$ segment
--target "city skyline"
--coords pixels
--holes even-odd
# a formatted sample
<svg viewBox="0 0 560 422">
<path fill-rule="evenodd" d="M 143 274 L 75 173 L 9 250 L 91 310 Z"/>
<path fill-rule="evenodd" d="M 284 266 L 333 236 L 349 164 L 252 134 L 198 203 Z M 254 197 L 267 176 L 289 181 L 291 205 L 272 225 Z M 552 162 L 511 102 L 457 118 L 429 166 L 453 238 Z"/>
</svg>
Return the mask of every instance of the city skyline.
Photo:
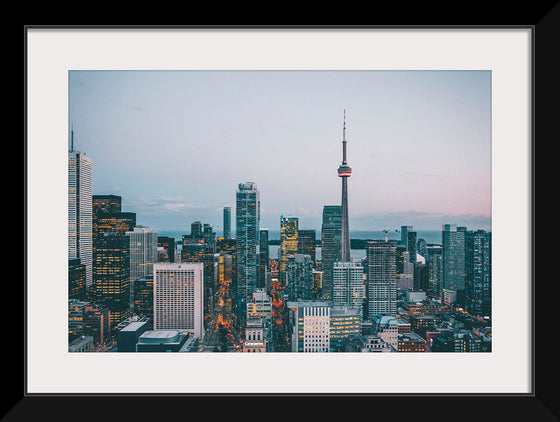
<svg viewBox="0 0 560 422">
<path fill-rule="evenodd" d="M 123 197 L 123 210 L 137 213 L 138 223 L 160 231 L 187 230 L 192 221 L 205 221 L 221 233 L 224 207 L 235 207 L 235 188 L 238 183 L 255 182 L 262 196 L 261 227 L 279 230 L 281 215 L 298 216 L 301 227 L 320 230 L 323 205 L 340 205 L 340 187 L 335 169 L 340 163 L 340 148 L 343 135 L 342 121 L 344 109 L 353 176 L 349 187 L 350 231 L 396 229 L 407 223 L 419 230 L 440 230 L 444 222 L 491 230 L 490 71 L 218 71 L 70 71 L 69 76 L 69 133 L 73 127 L 75 148 L 94 160 L 93 195 L 113 194 Z"/>
<path fill-rule="evenodd" d="M 190 234 L 180 234 L 180 248 L 170 249 L 171 240 L 145 218 L 152 214 L 138 206 L 129 212 L 123 205 L 121 190 L 99 193 L 93 188 L 95 161 L 75 144 L 74 123 L 70 127 L 70 147 L 68 153 L 69 258 L 68 267 L 69 351 L 174 352 L 314 352 L 490 352 L 492 327 L 491 234 L 477 226 L 475 231 L 467 229 L 464 221 L 442 224 L 441 245 L 427 243 L 411 225 L 383 230 L 386 240 L 369 240 L 359 248 L 366 250 L 366 256 L 355 260 L 351 257 L 349 197 L 349 178 L 352 173 L 348 151 L 346 109 L 343 109 L 342 158 L 336 174 L 341 181 L 338 205 L 323 205 L 320 239 L 321 259 L 311 259 L 318 251 L 316 230 L 300 226 L 301 213 L 280 216 L 280 246 L 277 260 L 269 256 L 268 228 L 260 227 L 265 220 L 259 184 L 253 181 L 260 176 L 274 174 L 269 183 L 280 181 L 280 198 L 305 198 L 317 189 L 302 183 L 301 169 L 328 162 L 319 158 L 329 150 L 318 146 L 309 164 L 297 145 L 282 144 L 278 155 L 273 157 L 281 165 L 279 173 L 260 173 L 237 184 L 235 195 L 235 237 L 217 237 L 221 227 L 197 214 L 190 222 Z M 215 192 L 204 180 L 229 180 L 228 164 L 252 174 L 254 167 L 269 160 L 268 154 L 258 155 L 254 145 L 239 148 L 225 160 L 219 150 L 200 152 L 198 142 L 188 144 L 190 157 L 181 157 L 179 170 L 186 170 L 187 180 L 161 182 L 172 155 L 158 153 L 164 143 L 149 143 L 150 155 L 132 154 L 142 150 L 139 145 L 125 153 L 112 143 L 109 162 L 123 162 L 110 168 L 116 172 L 127 171 L 119 177 L 112 173 L 110 180 L 141 192 L 186 188 L 212 202 Z M 423 188 L 422 201 L 435 201 L 435 206 L 460 198 L 475 202 L 482 192 L 453 186 L 452 192 L 423 181 L 408 190 L 392 178 L 387 184 L 408 207 L 415 203 L 406 196 Z M 397 169 L 408 169 L 418 162 L 428 166 L 427 158 L 409 161 L 412 145 L 401 144 Z M 358 208 L 373 207 L 369 190 L 358 182 Z M 231 205 L 226 203 L 218 214 L 226 232 L 231 232 Z M 462 157 L 473 183 L 478 175 L 474 157 Z M 94 262 L 76 260 L 91 242 Z M 165 228 L 170 214 L 154 205 L 153 215 L 160 215 Z M 196 167 L 218 156 L 214 165 Z M 401 240 L 388 239 L 388 234 L 400 233 Z M 93 276 L 89 286 L 86 277 L 90 269 Z M 429 245 L 434 256 L 425 256 Z M 159 128 L 156 123 L 144 128 Z M 121 124 L 121 130 L 133 130 Z M 294 180 L 297 187 L 288 189 Z"/>
</svg>

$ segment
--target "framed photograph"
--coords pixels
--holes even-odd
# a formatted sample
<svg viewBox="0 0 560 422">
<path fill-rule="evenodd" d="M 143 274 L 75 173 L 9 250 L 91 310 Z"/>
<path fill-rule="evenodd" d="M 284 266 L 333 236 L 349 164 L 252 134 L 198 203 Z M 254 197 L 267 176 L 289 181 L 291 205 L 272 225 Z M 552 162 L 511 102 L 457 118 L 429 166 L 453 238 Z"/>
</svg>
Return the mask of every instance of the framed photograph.
<svg viewBox="0 0 560 422">
<path fill-rule="evenodd" d="M 481 396 L 503 401 L 516 412 L 521 400 L 535 399 L 534 176 L 535 108 L 535 25 L 501 27 L 273 26 L 100 27 L 28 26 L 25 31 L 26 111 L 26 236 L 24 400 L 9 413 L 28 416 L 26 402 L 46 398 L 149 397 L 213 398 L 220 397 L 349 397 L 422 399 L 427 407 L 446 397 L 461 407 L 464 399 Z M 369 321 L 351 341 L 338 344 L 332 326 L 338 294 L 353 294 L 337 289 L 336 273 L 349 270 L 333 262 L 326 272 L 325 214 L 327 206 L 340 204 L 342 262 L 360 268 L 359 312 Z M 158 243 L 149 276 L 148 319 L 142 307 L 142 274 L 131 275 L 134 251 L 128 248 L 125 302 L 121 309 L 114 298 L 97 307 L 115 286 L 101 281 L 119 240 L 128 246 L 135 235 Z M 115 226 L 104 231 L 94 226 L 89 252 L 79 248 L 80 212 L 100 217 L 100 208 L 117 198 L 119 215 L 135 219 L 118 237 Z M 460 239 L 463 250 L 461 272 L 486 271 L 486 282 L 443 280 L 443 271 L 459 271 L 451 257 L 442 266 L 441 284 L 432 278 L 429 258 Z M 372 286 L 378 249 L 392 246 L 395 301 L 385 303 Z M 283 302 L 284 332 L 270 325 L 275 340 L 260 341 L 267 331 L 262 311 L 246 312 L 259 286 L 272 303 Z M 295 220 L 295 232 L 313 231 L 312 251 L 324 254 L 321 263 L 300 286 L 302 262 L 313 253 L 290 248 L 288 231 Z M 69 267 L 73 258 L 88 295 L 74 300 L 96 321 L 86 333 L 84 316 L 72 337 L 70 298 L 82 281 L 70 284 Z M 233 239 L 238 251 L 229 271 L 238 271 L 231 293 L 219 275 L 225 266 L 214 239 Z M 259 263 L 239 251 L 255 249 L 265 226 L 268 239 L 279 239 L 266 255 L 279 267 L 265 268 L 260 280 Z M 420 327 L 426 320 L 413 315 L 429 299 L 432 307 L 448 310 L 430 329 Z M 209 265 L 186 255 L 206 241 L 207 233 L 213 240 Z M 124 336 L 106 337 L 105 327 L 119 333 L 141 325 L 148 320 L 127 353 Z M 308 321 L 321 325 L 321 311 L 331 314 L 329 337 Z M 77 193 L 88 184 L 93 203 L 83 209 Z M 391 339 L 386 315 L 405 321 Z M 181 279 L 185 276 L 185 302 L 174 309 Z M 256 205 L 257 229 L 245 215 Z M 162 239 L 173 239 L 181 248 L 166 249 Z M 213 314 L 233 297 L 234 308 Z M 169 323 L 185 317 L 184 331 Z M 379 344 L 389 353 L 366 353 Z M 112 250 L 110 259 L 100 259 L 104 247 Z M 240 321 L 245 330 L 226 330 Z M 299 353 L 309 350 L 341 353 Z M 483 250 L 492 250 L 482 263 Z M 161 344 L 177 342 L 177 349 Z M 472 246 L 465 256 L 464 242 Z M 211 269 L 212 281 L 203 279 Z"/>
</svg>

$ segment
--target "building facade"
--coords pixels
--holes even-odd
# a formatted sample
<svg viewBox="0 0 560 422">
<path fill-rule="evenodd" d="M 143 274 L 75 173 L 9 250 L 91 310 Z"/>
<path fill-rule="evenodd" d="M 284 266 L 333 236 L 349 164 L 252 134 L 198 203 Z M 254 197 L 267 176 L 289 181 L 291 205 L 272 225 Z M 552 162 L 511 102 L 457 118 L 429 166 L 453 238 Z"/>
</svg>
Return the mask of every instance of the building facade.
<svg viewBox="0 0 560 422">
<path fill-rule="evenodd" d="M 68 154 L 68 259 L 80 259 L 81 263 L 85 266 L 86 274 L 86 286 L 88 290 L 92 284 L 93 278 L 93 255 L 92 200 L 92 160 L 83 153 L 73 149 L 73 130 L 72 133 L 72 147 Z"/>
<path fill-rule="evenodd" d="M 258 266 L 260 223 L 260 195 L 255 182 L 247 182 L 238 184 L 238 189 L 236 193 L 236 262 L 237 266 L 236 271 L 236 303 L 238 316 L 244 320 L 246 309 L 246 303 L 252 299 L 253 291 L 257 287 L 258 279 Z"/>
<path fill-rule="evenodd" d="M 491 296 L 492 291 L 491 286 L 492 275 L 491 266 L 491 233 L 481 230 L 466 232 L 465 243 L 465 308 L 470 314 L 487 318 L 491 317 Z"/>
<path fill-rule="evenodd" d="M 364 298 L 364 269 L 359 263 L 345 262 L 338 262 L 334 264 L 333 271 L 333 289 L 332 300 L 334 304 L 344 304 L 362 307 Z"/>
<path fill-rule="evenodd" d="M 280 265 L 279 270 L 285 284 L 286 280 L 285 272 L 287 263 L 288 256 L 296 254 L 298 250 L 298 217 L 287 217 L 281 216 L 280 219 Z"/>
<path fill-rule="evenodd" d="M 158 253 L 158 262 L 171 262 L 171 263 L 175 262 L 175 255 L 176 249 L 175 242 L 175 238 L 164 236 L 158 236 L 157 243 L 158 251 L 162 250 L 162 253 Z"/>
<path fill-rule="evenodd" d="M 68 299 L 77 299 L 84 300 L 87 298 L 86 283 L 86 269 L 84 264 L 82 264 L 80 259 L 77 258 L 73 259 L 68 259 Z"/>
<path fill-rule="evenodd" d="M 117 233 L 108 232 L 96 238 L 94 259 L 93 264 L 93 282 L 90 295 L 94 303 L 105 305 L 111 312 L 111 324 L 113 328 L 132 314 L 131 303 L 130 266 L 130 246 L 128 237 Z"/>
<path fill-rule="evenodd" d="M 313 285 L 314 281 L 313 276 L 313 263 L 310 255 L 297 254 L 288 255 L 285 269 L 286 289 L 288 300 L 311 300 L 313 295 Z"/>
<path fill-rule="evenodd" d="M 397 309 L 396 264 L 395 260 L 396 242 L 372 241 L 367 243 L 367 261 L 368 265 L 367 272 L 367 286 L 368 316 L 371 319 L 379 314 L 383 315 L 392 316 L 396 315 Z"/>
<path fill-rule="evenodd" d="M 443 287 L 447 290 L 453 290 L 457 292 L 464 291 L 465 283 L 465 232 L 464 228 L 459 228 L 454 224 L 444 224 L 442 227 L 442 242 L 443 264 Z"/>
<path fill-rule="evenodd" d="M 223 236 L 226 240 L 231 238 L 231 207 L 224 207 L 223 212 Z"/>
<path fill-rule="evenodd" d="M 289 317 L 291 332 L 291 351 L 307 353 L 330 352 L 330 304 L 325 301 L 287 301 L 286 305 L 289 310 Z"/>
<path fill-rule="evenodd" d="M 316 258 L 316 230 L 298 230 L 298 254 L 310 255 L 313 263 L 315 266 Z"/>
<path fill-rule="evenodd" d="M 269 229 L 261 229 L 259 239 L 260 246 L 259 253 L 259 267 L 258 288 L 263 288 L 267 286 L 269 274 Z"/>
<path fill-rule="evenodd" d="M 321 237 L 321 257 L 323 274 L 322 283 L 322 297 L 329 300 L 332 296 L 332 280 L 334 263 L 341 261 L 342 239 L 342 210 L 340 205 L 326 205 L 323 207 Z"/>
<path fill-rule="evenodd" d="M 204 334 L 203 319 L 203 263 L 156 263 L 154 267 L 154 308 L 153 312 L 154 324 L 154 330 L 187 330 L 197 337 L 202 339 Z"/>
<path fill-rule="evenodd" d="M 157 233 L 152 231 L 149 227 L 137 226 L 132 230 L 125 233 L 129 240 L 130 260 L 130 274 L 131 296 L 131 306 L 134 306 L 134 280 L 141 278 L 153 273 L 153 266 L 158 260 L 158 237 Z"/>
</svg>

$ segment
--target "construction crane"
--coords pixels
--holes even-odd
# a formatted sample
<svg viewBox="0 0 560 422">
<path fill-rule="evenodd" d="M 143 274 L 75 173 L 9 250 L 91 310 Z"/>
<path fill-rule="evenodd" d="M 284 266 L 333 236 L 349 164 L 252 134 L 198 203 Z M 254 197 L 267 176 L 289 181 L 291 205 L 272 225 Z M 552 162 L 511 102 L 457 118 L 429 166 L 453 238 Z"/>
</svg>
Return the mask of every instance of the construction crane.
<svg viewBox="0 0 560 422">
<path fill-rule="evenodd" d="M 387 244 L 388 240 L 388 233 L 392 230 L 388 229 L 383 229 L 382 231 L 385 235 L 385 241 Z M 400 233 L 400 230 L 396 229 L 395 228 L 394 232 L 399 233 Z"/>
</svg>

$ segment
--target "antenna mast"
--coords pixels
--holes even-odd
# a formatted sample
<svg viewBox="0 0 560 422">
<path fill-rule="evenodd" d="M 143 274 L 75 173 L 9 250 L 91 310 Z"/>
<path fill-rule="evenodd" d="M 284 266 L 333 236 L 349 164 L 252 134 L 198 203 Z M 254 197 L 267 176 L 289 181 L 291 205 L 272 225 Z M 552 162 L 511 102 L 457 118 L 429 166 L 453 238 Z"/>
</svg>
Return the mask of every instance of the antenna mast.
<svg viewBox="0 0 560 422">
<path fill-rule="evenodd" d="M 74 152 L 74 136 L 73 125 L 72 123 L 71 130 L 71 151 L 69 152 Z"/>
</svg>

